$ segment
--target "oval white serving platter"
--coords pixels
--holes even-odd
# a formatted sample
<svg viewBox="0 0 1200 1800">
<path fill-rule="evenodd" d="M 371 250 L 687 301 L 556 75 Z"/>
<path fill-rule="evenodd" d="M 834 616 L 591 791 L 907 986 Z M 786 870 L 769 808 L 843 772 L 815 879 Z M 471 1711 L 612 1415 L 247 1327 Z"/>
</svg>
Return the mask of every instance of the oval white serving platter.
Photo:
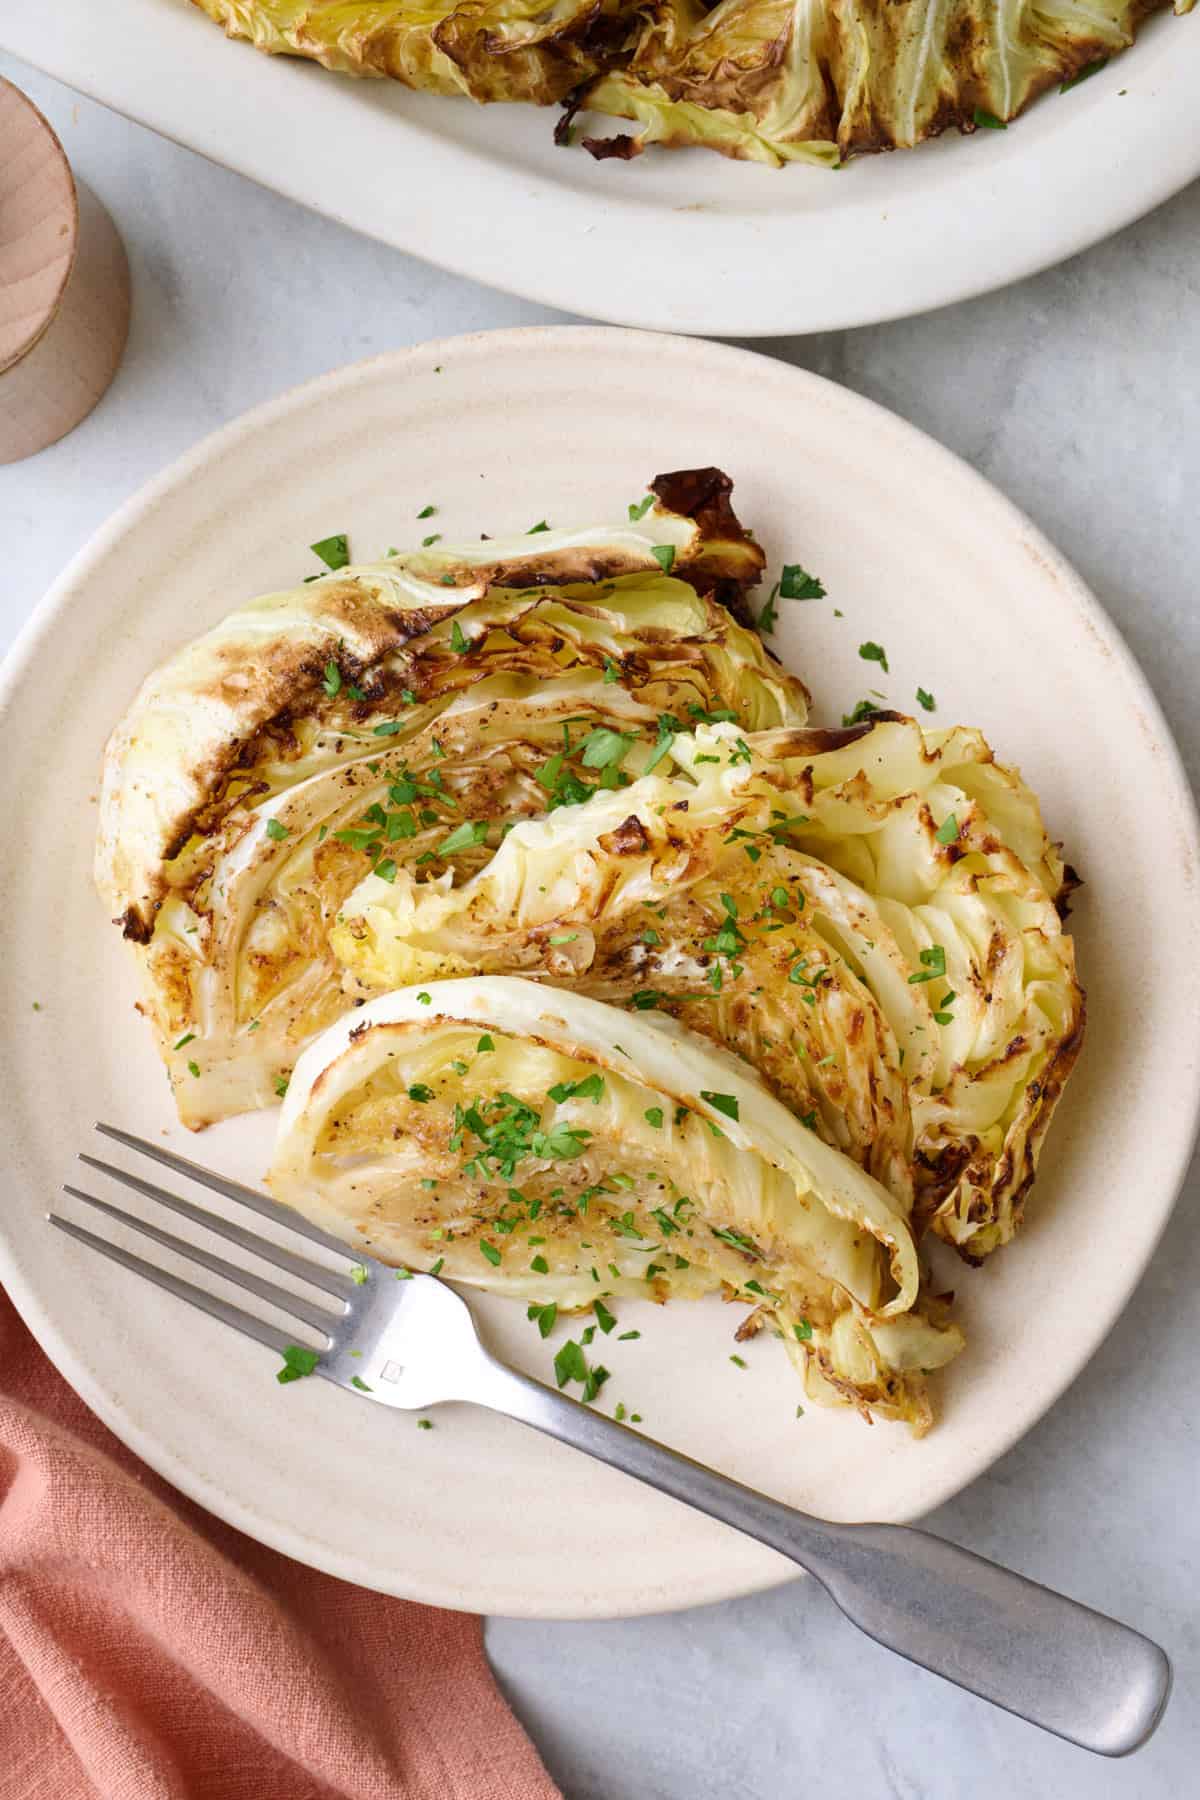
<svg viewBox="0 0 1200 1800">
<path fill-rule="evenodd" d="M 827 721 L 876 683 L 907 708 L 919 683 L 937 696 L 937 723 L 971 720 L 1027 772 L 1085 881 L 1074 916 L 1090 1003 L 1089 1044 L 1055 1123 L 1024 1238 L 978 1273 L 951 1263 L 970 1345 L 942 1382 L 939 1424 L 926 1440 L 811 1406 L 797 1420 L 798 1382 L 777 1344 L 750 1343 L 745 1372 L 728 1360 L 740 1308 L 621 1306 L 621 1325 L 642 1339 L 605 1345 L 608 1407 L 622 1400 L 661 1439 L 793 1503 L 838 1518 L 913 1519 L 972 1480 L 1042 1414 L 1113 1326 L 1164 1225 L 1193 1139 L 1200 1058 L 1196 819 L 1175 750 L 1154 700 L 1122 641 L 1074 574 L 1019 513 L 963 464 L 884 410 L 814 376 L 726 347 L 599 328 L 559 328 L 450 339 L 338 371 L 258 409 L 203 443 L 122 509 L 69 568 L 29 625 L 4 670 L 0 731 L 9 852 L 0 867 L 7 953 L 0 963 L 0 1112 L 6 1183 L 0 1219 L 0 1275 L 55 1363 L 109 1425 L 156 1470 L 221 1517 L 289 1554 L 358 1583 L 443 1605 L 534 1617 L 622 1615 L 714 1600 L 778 1582 L 791 1567 L 769 1552 L 510 1422 L 459 1406 L 440 1410 L 434 1432 L 314 1381 L 279 1388 L 267 1353 L 61 1238 L 43 1220 L 97 1117 L 155 1136 L 253 1182 L 267 1164 L 273 1117 L 237 1121 L 194 1139 L 177 1127 L 147 1028 L 134 1011 L 133 971 L 89 884 L 97 767 L 104 738 L 148 668 L 248 595 L 291 583 L 317 565 L 305 546 L 342 529 L 362 557 L 419 538 L 418 509 L 433 502 L 446 537 L 617 517 L 658 470 L 717 461 L 735 478 L 738 511 L 763 539 L 771 565 L 800 560 L 827 583 L 827 600 L 783 605 L 777 648 L 808 680 Z M 530 1373 L 549 1379 L 551 1351 L 515 1304 L 474 1300 L 489 1339 Z M 886 645 L 890 677 L 856 656 L 866 638 Z"/>
<path fill-rule="evenodd" d="M 597 164 L 581 148 L 555 149 L 551 136 L 557 109 L 489 106 L 411 93 L 385 81 L 358 81 L 235 43 L 185 0 L 45 0 L 0 17 L 0 46 L 184 145 L 354 228 L 465 276 L 584 316 L 667 331 L 752 336 L 834 329 L 908 315 L 991 290 L 1068 257 L 1142 215 L 1200 175 L 1200 12 L 1151 18 L 1134 48 L 1064 96 L 1055 91 L 1006 131 L 951 136 L 911 152 L 860 159 L 839 173 L 797 166 L 780 172 L 692 150 Z"/>
</svg>

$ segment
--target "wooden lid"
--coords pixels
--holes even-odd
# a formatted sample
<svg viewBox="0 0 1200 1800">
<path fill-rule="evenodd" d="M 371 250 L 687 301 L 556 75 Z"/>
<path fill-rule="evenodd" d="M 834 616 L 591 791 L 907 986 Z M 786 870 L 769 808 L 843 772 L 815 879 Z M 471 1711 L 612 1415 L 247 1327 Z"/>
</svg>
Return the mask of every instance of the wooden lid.
<svg viewBox="0 0 1200 1800">
<path fill-rule="evenodd" d="M 15 86 L 0 77 L 0 373 L 26 355 L 50 325 L 61 302 L 74 262 L 78 240 L 78 206 L 73 176 L 63 148 L 42 114 Z"/>
</svg>

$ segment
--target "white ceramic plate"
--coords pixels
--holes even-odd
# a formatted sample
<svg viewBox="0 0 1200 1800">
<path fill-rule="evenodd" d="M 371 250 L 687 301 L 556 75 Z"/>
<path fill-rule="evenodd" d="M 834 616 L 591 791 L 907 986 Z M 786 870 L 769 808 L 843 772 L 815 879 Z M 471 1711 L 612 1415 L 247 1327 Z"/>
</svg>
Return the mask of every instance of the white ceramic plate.
<svg viewBox="0 0 1200 1800">
<path fill-rule="evenodd" d="M 862 159 L 840 174 L 799 167 L 777 172 L 699 152 L 647 154 L 632 164 L 593 162 L 582 149 L 554 150 L 550 137 L 556 110 L 472 104 L 409 93 L 383 81 L 355 82 L 292 59 L 269 58 L 233 42 L 186 0 L 42 0 L 0 9 L 0 44 L 99 100 L 218 161 L 353 227 L 464 275 L 586 316 L 655 329 L 746 336 L 840 328 L 911 314 L 995 288 L 1065 258 L 1130 222 L 1200 175 L 1200 16 L 1153 18 L 1134 49 L 1064 97 L 1054 92 L 1007 132 L 954 136 L 911 153 Z"/>
<path fill-rule="evenodd" d="M 976 721 L 1039 788 L 1051 826 L 1085 876 L 1075 918 L 1091 1010 L 1089 1043 L 1055 1125 L 1025 1238 L 979 1273 L 952 1264 L 970 1344 L 945 1379 L 939 1425 L 926 1440 L 810 1406 L 797 1422 L 798 1381 L 774 1343 L 745 1346 L 748 1371 L 730 1365 L 732 1309 L 623 1303 L 620 1322 L 642 1340 L 605 1346 L 609 1399 L 642 1412 L 646 1430 L 764 1490 L 833 1517 L 913 1518 L 970 1481 L 1042 1413 L 1112 1327 L 1165 1222 L 1193 1135 L 1200 1054 L 1196 819 L 1165 724 L 1127 650 L 1078 580 L 1025 520 L 964 465 L 883 410 L 815 377 L 726 347 L 591 327 L 450 339 L 330 374 L 213 436 L 128 504 L 70 567 L 23 636 L 5 671 L 0 729 L 8 851 L 0 866 L 6 954 L 0 961 L 0 1136 L 7 1171 L 0 1220 L 0 1275 L 57 1365 L 112 1428 L 159 1472 L 217 1514 L 293 1556 L 370 1587 L 480 1611 L 548 1616 L 626 1614 L 716 1599 L 773 1583 L 790 1568 L 771 1553 L 526 1430 L 464 1407 L 442 1409 L 434 1432 L 315 1381 L 278 1388 L 274 1358 L 52 1233 L 42 1216 L 98 1117 L 164 1138 L 252 1182 L 268 1160 L 272 1115 L 217 1127 L 198 1140 L 177 1129 L 148 1029 L 133 1011 L 133 967 L 89 886 L 96 772 L 103 739 L 150 666 L 247 596 L 291 583 L 315 565 L 305 546 L 343 528 L 362 556 L 415 539 L 418 508 L 433 501 L 446 536 L 617 517 L 657 470 L 717 461 L 736 478 L 736 506 L 765 542 L 770 564 L 799 559 L 827 582 L 827 601 L 783 606 L 778 648 L 808 679 L 828 720 L 874 684 L 909 706 L 919 682 L 937 695 L 939 722 Z M 550 1354 L 516 1304 L 473 1300 L 493 1343 L 533 1374 L 548 1377 Z M 868 636 L 886 645 L 890 679 L 855 654 Z"/>
</svg>

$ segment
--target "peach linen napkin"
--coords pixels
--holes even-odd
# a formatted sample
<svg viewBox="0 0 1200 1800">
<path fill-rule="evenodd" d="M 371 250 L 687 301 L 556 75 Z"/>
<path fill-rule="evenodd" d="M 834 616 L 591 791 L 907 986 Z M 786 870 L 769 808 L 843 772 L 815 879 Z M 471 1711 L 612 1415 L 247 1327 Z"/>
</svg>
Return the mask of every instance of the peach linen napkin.
<svg viewBox="0 0 1200 1800">
<path fill-rule="evenodd" d="M 4 1800 L 464 1800 L 557 1800 L 557 1791 L 495 1685 L 483 1655 L 481 1620 L 384 1597 L 309 1570 L 215 1520 L 157 1478 L 110 1434 L 49 1364 L 4 1294 L 0 1291 L 0 1797 Z"/>
</svg>

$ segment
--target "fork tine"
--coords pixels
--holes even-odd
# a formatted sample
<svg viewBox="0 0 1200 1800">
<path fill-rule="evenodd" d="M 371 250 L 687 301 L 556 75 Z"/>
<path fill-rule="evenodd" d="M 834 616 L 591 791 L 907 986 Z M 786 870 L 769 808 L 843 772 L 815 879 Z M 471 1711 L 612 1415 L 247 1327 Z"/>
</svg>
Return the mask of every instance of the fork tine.
<svg viewBox="0 0 1200 1800">
<path fill-rule="evenodd" d="M 273 1243 L 250 1230 L 227 1220 L 125 1170 L 81 1152 L 78 1160 L 90 1167 L 109 1176 L 181 1216 L 209 1230 L 268 1262 L 310 1283 L 341 1300 L 349 1298 L 354 1291 L 350 1278 L 337 1271 L 326 1269 Z"/>
<path fill-rule="evenodd" d="M 64 1184 L 64 1192 L 88 1204 L 120 1224 L 130 1227 L 165 1248 L 201 1266 L 286 1312 L 292 1313 L 329 1337 L 332 1326 L 338 1322 L 334 1314 L 271 1281 L 240 1268 L 226 1260 L 69 1184 Z"/>
<path fill-rule="evenodd" d="M 310 1240 L 357 1262 L 367 1260 L 355 1249 L 310 1223 L 299 1213 L 237 1182 L 206 1169 L 160 1146 L 102 1122 L 97 1122 L 95 1128 L 98 1132 L 223 1195 L 286 1227 Z"/>
<path fill-rule="evenodd" d="M 276 1327 L 150 1263 L 61 1216 L 47 1214 L 49 1222 L 64 1233 L 141 1276 L 282 1356 L 293 1340 Z"/>
</svg>

